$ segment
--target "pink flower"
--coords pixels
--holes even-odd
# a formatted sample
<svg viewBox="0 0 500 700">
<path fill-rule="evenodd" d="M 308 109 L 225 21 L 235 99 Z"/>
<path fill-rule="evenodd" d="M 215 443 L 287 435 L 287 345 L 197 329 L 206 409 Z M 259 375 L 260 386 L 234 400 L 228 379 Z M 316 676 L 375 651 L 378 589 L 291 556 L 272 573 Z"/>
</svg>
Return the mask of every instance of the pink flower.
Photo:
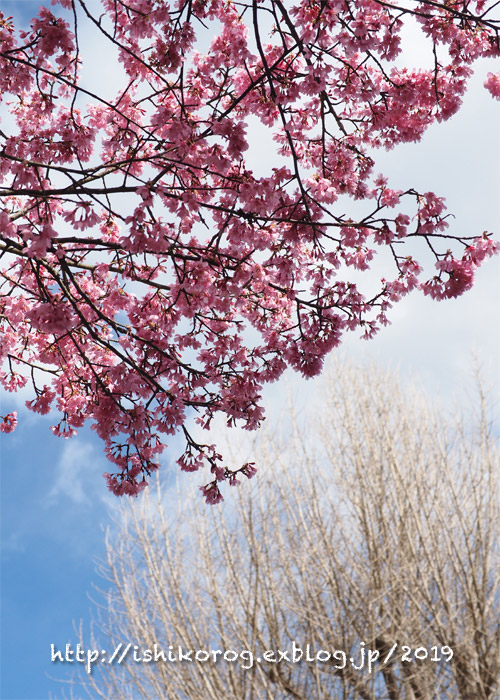
<svg viewBox="0 0 500 700">
<path fill-rule="evenodd" d="M 500 73 L 495 74 L 491 72 L 487 74 L 487 78 L 485 82 L 484 81 L 484 86 L 488 89 L 492 96 L 496 98 L 496 99 L 500 99 Z"/>
<path fill-rule="evenodd" d="M 215 481 L 205 485 L 199 487 L 202 492 L 207 504 L 212 505 L 216 505 L 224 500 L 222 495 L 216 482 Z"/>
<path fill-rule="evenodd" d="M 51 404 L 55 397 L 55 392 L 51 391 L 46 385 L 38 395 L 36 399 L 30 401 L 26 401 L 26 406 L 31 410 L 38 413 L 44 415 L 50 413 Z"/>
<path fill-rule="evenodd" d="M 494 240 L 485 233 L 482 237 L 475 240 L 472 245 L 466 249 L 465 257 L 469 258 L 477 266 L 479 266 L 485 258 L 495 255 L 500 251 L 500 242 Z"/>
<path fill-rule="evenodd" d="M 204 465 L 204 459 L 202 454 L 200 453 L 193 454 L 192 452 L 186 452 L 176 461 L 183 471 L 192 472 L 196 471 Z"/>
<path fill-rule="evenodd" d="M 0 424 L 0 431 L 4 433 L 9 433 L 13 432 L 17 425 L 17 410 L 4 416 L 0 416 L 2 418 L 2 422 Z"/>
<path fill-rule="evenodd" d="M 54 435 L 67 439 L 73 437 L 77 434 L 77 431 L 72 428 L 68 423 L 66 419 L 62 419 L 57 425 L 50 427 Z"/>
<path fill-rule="evenodd" d="M 254 463 L 246 463 L 239 471 L 249 479 L 251 479 L 257 472 L 257 470 Z"/>
<path fill-rule="evenodd" d="M 6 390 L 10 392 L 14 392 L 26 385 L 28 381 L 28 377 L 12 371 L 8 373 L 0 373 L 0 381 L 2 385 Z"/>
<path fill-rule="evenodd" d="M 40 331 L 57 335 L 63 334 L 77 324 L 77 316 L 67 303 L 55 302 L 45 302 L 33 307 L 27 316 L 31 323 L 32 327 Z"/>
<path fill-rule="evenodd" d="M 120 475 L 105 473 L 104 475 L 108 488 L 114 495 L 121 496 L 125 495 L 134 496 L 138 496 L 148 485 L 145 478 L 138 482 L 135 477 L 124 477 Z"/>
<path fill-rule="evenodd" d="M 476 265 L 470 260 L 464 260 L 458 261 L 453 259 L 444 261 L 442 267 L 439 262 L 435 265 L 439 268 L 445 270 L 449 273 L 449 277 L 444 286 L 444 296 L 447 298 L 453 298 L 458 296 L 473 286 L 474 276 Z"/>
</svg>

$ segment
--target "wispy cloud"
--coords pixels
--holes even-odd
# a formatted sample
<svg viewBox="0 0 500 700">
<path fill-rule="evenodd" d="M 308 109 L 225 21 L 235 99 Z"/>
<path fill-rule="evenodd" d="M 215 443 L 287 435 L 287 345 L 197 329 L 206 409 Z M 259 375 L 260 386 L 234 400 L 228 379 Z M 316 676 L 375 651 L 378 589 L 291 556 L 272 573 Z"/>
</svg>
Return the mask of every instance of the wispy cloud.
<svg viewBox="0 0 500 700">
<path fill-rule="evenodd" d="M 68 499 L 77 504 L 90 503 L 89 486 L 93 484 L 96 468 L 100 461 L 96 456 L 95 447 L 89 443 L 74 438 L 64 448 L 57 466 L 56 477 L 48 496 L 49 503 L 61 498 Z"/>
</svg>

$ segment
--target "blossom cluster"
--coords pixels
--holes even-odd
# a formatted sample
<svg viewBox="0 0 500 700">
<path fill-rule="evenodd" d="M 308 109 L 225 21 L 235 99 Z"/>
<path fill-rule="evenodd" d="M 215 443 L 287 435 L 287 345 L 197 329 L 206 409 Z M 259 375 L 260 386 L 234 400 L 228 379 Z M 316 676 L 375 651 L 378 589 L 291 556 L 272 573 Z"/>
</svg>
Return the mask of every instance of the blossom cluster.
<svg viewBox="0 0 500 700">
<path fill-rule="evenodd" d="M 27 29 L 16 31 L 13 19 L 0 12 L 0 99 L 11 115 L 0 133 L 0 253 L 6 262 L 0 273 L 1 385 L 11 392 L 31 381 L 34 397 L 26 403 L 33 412 L 59 414 L 52 432 L 69 438 L 89 420 L 116 471 L 105 475 L 109 490 L 118 495 L 139 493 L 158 464 L 168 436 L 183 434 L 187 445 L 177 464 L 188 473 L 207 466 L 213 476 L 201 490 L 209 504 L 221 501 L 220 482 L 238 483 L 237 475 L 254 476 L 254 464 L 231 470 L 214 446 L 197 442 L 186 427 L 191 415 L 206 429 L 216 414 L 224 414 L 228 424 L 256 429 L 264 418 L 261 389 L 291 366 L 307 378 L 320 373 L 326 354 L 339 345 L 345 332 L 358 330 L 368 339 L 387 323 L 390 307 L 414 289 L 438 299 L 455 297 L 472 287 L 475 268 L 498 249 L 489 234 L 463 235 L 450 231 L 443 199 L 433 193 L 394 189 L 374 168 L 373 150 L 419 140 L 431 123 L 446 120 L 459 109 L 475 59 L 499 56 L 498 24 L 486 2 L 417 2 L 413 8 L 370 0 L 315 0 L 231 2 L 224 0 L 130 0 L 126 3 L 105 0 L 95 15 L 79 0 L 54 0 L 52 8 L 42 7 Z M 98 74 L 93 88 L 79 79 L 92 44 L 79 37 L 80 18 L 90 23 L 123 73 L 116 94 L 100 94 Z M 427 40 L 434 65 L 430 68 L 401 68 L 398 64 L 405 18 L 412 14 Z M 369 270 L 380 256 L 387 256 L 395 273 L 367 295 L 352 279 L 351 270 Z M 262 172 L 253 172 L 247 156 L 260 146 L 251 125 L 256 120 L 271 133 L 276 153 L 263 156 Z M 351 199 L 366 207 L 359 219 L 343 214 Z M 499 76 L 490 73 L 484 86 L 499 98 Z M 2 432 L 13 431 L 17 418 L 11 412 L 0 425 Z M 417 261 L 420 249 L 422 241 L 428 253 Z"/>
</svg>

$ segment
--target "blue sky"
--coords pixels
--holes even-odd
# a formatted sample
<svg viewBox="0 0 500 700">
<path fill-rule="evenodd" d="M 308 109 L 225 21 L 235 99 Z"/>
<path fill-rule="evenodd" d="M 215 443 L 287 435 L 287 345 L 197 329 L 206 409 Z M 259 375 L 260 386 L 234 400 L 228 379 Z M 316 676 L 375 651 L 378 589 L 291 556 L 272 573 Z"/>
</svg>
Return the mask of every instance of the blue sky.
<svg viewBox="0 0 500 700">
<path fill-rule="evenodd" d="M 88 621 L 93 582 L 99 584 L 93 561 L 104 552 L 102 527 L 113 527 L 112 513 L 116 500 L 107 493 L 101 474 L 108 469 L 100 444 L 89 430 L 81 430 L 76 438 L 67 441 L 54 437 L 50 431 L 51 417 L 35 416 L 22 408 L 25 397 L 1 396 L 0 414 L 17 408 L 21 422 L 14 434 L 1 437 L 1 648 L 0 700 L 47 699 L 50 692 L 60 697 L 60 687 L 47 676 L 65 677 L 65 666 L 50 663 L 50 643 L 62 649 L 67 642 L 77 644 L 72 622 Z M 399 366 L 403 375 L 416 374 L 427 389 L 447 402 L 455 391 L 467 385 L 472 372 L 472 353 L 475 352 L 489 382 L 500 385 L 500 263 L 498 257 L 480 269 L 475 288 L 460 299 L 437 303 L 415 294 L 392 311 L 393 324 L 367 343 L 353 335 L 344 343 L 344 353 Z M 434 126 L 421 144 L 404 146 L 377 156 L 379 170 L 388 174 L 396 188 L 410 184 L 423 191 L 432 190 L 446 198 L 449 209 L 457 215 L 454 224 L 463 234 L 480 233 L 486 229 L 500 234 L 499 192 L 500 132 L 499 103 L 492 100 L 480 84 L 492 63 L 485 65 L 466 98 L 463 110 L 448 123 Z M 319 379 L 307 383 L 288 373 L 284 380 L 265 389 L 265 399 L 270 417 L 277 415 L 288 385 L 292 384 L 304 401 L 313 400 Z M 2 9 L 9 14 L 30 10 L 39 3 L 1 0 Z M 263 151 L 254 151 L 256 162 L 265 152 L 265 140 L 259 139 Z M 202 476 L 184 476 L 202 482 Z"/>
<path fill-rule="evenodd" d="M 105 470 L 104 459 L 84 432 L 72 446 L 74 459 L 67 451 L 70 445 L 62 443 L 48 432 L 50 420 L 26 421 L 19 432 L 1 442 L 1 491 L 2 539 L 1 570 L 2 579 L 1 700 L 17 698 L 47 698 L 49 690 L 55 686 L 44 676 L 48 672 L 58 673 L 50 664 L 50 644 L 63 645 L 75 637 L 72 627 L 73 621 L 88 617 L 89 603 L 87 596 L 94 573 L 93 557 L 103 551 L 103 541 L 100 524 L 108 521 L 104 485 L 99 475 Z M 73 492 L 68 492 L 64 479 L 65 470 L 61 465 L 76 467 Z M 84 490 L 79 490 L 77 471 L 85 467 Z"/>
</svg>

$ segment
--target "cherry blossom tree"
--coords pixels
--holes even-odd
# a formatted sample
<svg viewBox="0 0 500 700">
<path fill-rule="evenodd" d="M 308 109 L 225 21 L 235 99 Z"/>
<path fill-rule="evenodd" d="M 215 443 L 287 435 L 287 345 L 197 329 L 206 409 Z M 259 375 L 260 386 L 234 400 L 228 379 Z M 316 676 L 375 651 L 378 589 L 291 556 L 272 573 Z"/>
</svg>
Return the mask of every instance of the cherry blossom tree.
<svg viewBox="0 0 500 700">
<path fill-rule="evenodd" d="M 0 96 L 4 104 L 0 149 L 1 353 L 3 387 L 12 392 L 30 383 L 33 393 L 27 407 L 38 413 L 59 412 L 53 433 L 68 438 L 88 421 L 102 440 L 114 471 L 104 476 L 115 494 L 138 494 L 156 468 L 166 437 L 182 432 L 187 442 L 177 462 L 185 472 L 209 466 L 212 480 L 202 490 L 209 504 L 221 501 L 220 482 L 238 483 L 238 474 L 253 476 L 254 464 L 229 469 L 214 444 L 198 444 L 184 423 L 193 412 L 205 428 L 218 413 L 250 430 L 258 427 L 264 416 L 260 393 L 264 383 L 277 380 L 288 366 L 309 377 L 320 372 L 325 355 L 339 344 L 345 331 L 359 331 L 368 339 L 387 322 L 390 307 L 414 289 L 439 300 L 458 296 L 472 286 L 476 267 L 497 249 L 488 232 L 464 236 L 450 229 L 443 199 L 432 192 L 394 189 L 374 167 L 375 149 L 419 140 L 430 124 L 447 119 L 458 111 L 475 59 L 500 55 L 499 20 L 494 18 L 495 2 L 344 0 L 248 0 L 127 0 L 55 0 L 22 29 L 0 11 Z M 99 74 L 91 86 L 80 78 L 93 46 L 82 37 L 82 25 L 93 27 L 122 73 L 114 93 L 99 90 Z M 402 30 L 410 20 L 426 38 L 432 66 L 411 69 L 400 65 Z M 276 152 L 258 174 L 247 162 L 257 146 L 251 123 L 265 125 L 274 140 Z M 484 86 L 500 99 L 500 77 L 490 72 Z M 14 411 L 3 417 L 0 430 L 11 433 L 18 420 Z M 388 271 L 373 280 L 379 259 Z M 358 280 L 370 280 L 369 290 Z"/>
</svg>

